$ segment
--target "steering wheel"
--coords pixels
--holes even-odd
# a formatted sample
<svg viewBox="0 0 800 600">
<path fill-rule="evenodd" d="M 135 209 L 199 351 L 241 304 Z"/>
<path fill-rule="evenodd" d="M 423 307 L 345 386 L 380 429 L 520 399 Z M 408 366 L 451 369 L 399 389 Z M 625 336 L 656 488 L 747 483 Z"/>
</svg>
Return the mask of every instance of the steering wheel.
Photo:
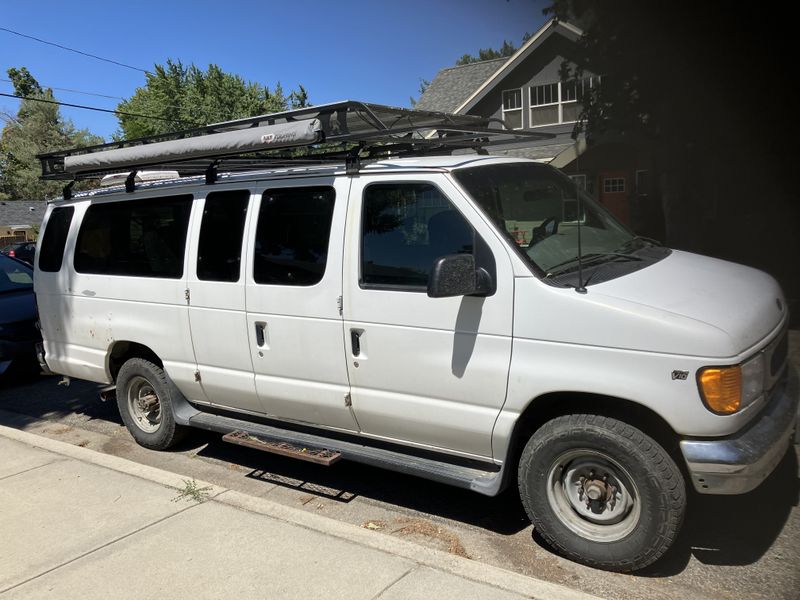
<svg viewBox="0 0 800 600">
<path fill-rule="evenodd" d="M 527 247 L 530 248 L 548 237 L 557 233 L 558 231 L 559 220 L 555 217 L 551 216 L 542 221 L 540 225 L 532 229 L 531 234 L 531 240 Z"/>
</svg>

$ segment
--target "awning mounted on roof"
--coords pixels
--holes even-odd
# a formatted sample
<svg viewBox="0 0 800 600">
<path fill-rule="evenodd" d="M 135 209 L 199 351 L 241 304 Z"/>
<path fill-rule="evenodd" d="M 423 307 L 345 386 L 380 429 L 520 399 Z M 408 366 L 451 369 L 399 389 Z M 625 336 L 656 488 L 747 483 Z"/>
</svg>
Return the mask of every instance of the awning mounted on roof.
<svg viewBox="0 0 800 600">
<path fill-rule="evenodd" d="M 123 172 L 134 172 L 143 168 L 172 169 L 186 175 L 205 173 L 213 181 L 216 171 L 237 171 L 284 165 L 313 164 L 333 161 L 351 165 L 359 160 L 395 156 L 417 156 L 427 154 L 448 154 L 454 150 L 469 148 L 481 151 L 485 147 L 517 140 L 551 138 L 550 134 L 508 130 L 498 119 L 412 110 L 352 101 L 336 103 L 243 119 L 155 136 L 49 153 L 39 155 L 43 179 L 79 180 Z"/>
</svg>

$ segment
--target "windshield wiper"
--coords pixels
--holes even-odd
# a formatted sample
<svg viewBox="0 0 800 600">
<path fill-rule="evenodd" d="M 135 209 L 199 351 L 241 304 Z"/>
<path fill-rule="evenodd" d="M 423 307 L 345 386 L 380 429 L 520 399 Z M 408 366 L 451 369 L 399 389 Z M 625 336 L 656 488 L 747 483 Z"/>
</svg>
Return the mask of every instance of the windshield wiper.
<svg viewBox="0 0 800 600">
<path fill-rule="evenodd" d="M 589 264 L 597 262 L 603 258 L 620 259 L 639 261 L 643 260 L 642 258 L 631 254 L 627 254 L 619 252 L 604 252 L 600 253 L 591 253 L 581 256 L 580 259 L 584 264 L 589 263 Z M 546 277 L 551 277 L 568 272 L 578 265 L 579 261 L 579 257 L 577 256 L 555 265 L 549 269 Z"/>
</svg>

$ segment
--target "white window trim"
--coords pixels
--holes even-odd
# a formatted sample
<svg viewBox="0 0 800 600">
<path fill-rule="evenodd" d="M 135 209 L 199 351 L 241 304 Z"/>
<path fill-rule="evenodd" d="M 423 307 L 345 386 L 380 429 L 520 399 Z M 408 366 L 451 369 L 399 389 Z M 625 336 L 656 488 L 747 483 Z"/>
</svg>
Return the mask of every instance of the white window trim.
<svg viewBox="0 0 800 600">
<path fill-rule="evenodd" d="M 602 183 L 603 193 L 626 193 L 627 183 L 625 177 L 604 177 Z M 621 181 L 622 185 L 620 190 L 606 190 L 606 183 L 612 181 Z"/>
<path fill-rule="evenodd" d="M 574 124 L 578 120 L 564 121 L 563 114 L 564 105 L 577 104 L 577 98 L 573 100 L 562 100 L 563 93 L 562 86 L 564 82 L 560 81 L 557 82 L 543 83 L 528 86 L 528 104 L 529 122 L 533 123 L 532 111 L 537 108 L 558 105 L 558 122 L 539 125 L 531 125 L 531 128 L 552 127 L 550 126 L 565 124 Z M 533 100 L 533 88 L 545 85 L 550 85 L 553 83 L 557 83 L 558 95 L 558 101 L 544 104 L 540 104 L 534 105 Z M 594 82 L 595 76 L 588 77 L 590 88 L 594 87 Z"/>
<path fill-rule="evenodd" d="M 524 95 L 521 88 L 513 88 L 501 91 L 501 106 L 502 118 L 504 122 L 506 121 L 505 117 L 506 113 L 520 112 L 520 127 L 512 128 L 514 130 L 519 130 L 524 129 Z M 505 109 L 504 97 L 507 92 L 513 92 L 518 90 L 520 93 L 520 107 L 513 109 Z"/>
</svg>

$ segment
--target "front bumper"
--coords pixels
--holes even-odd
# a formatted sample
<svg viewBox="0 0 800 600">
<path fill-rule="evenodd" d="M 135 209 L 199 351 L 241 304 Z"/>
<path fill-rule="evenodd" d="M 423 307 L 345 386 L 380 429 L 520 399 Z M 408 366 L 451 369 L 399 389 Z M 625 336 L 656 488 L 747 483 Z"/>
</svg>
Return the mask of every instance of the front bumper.
<svg viewBox="0 0 800 600">
<path fill-rule="evenodd" d="M 742 430 L 726 438 L 698 440 L 681 440 L 680 446 L 696 491 L 703 494 L 741 494 L 756 488 L 774 469 L 786 453 L 787 448 L 792 442 L 798 419 L 798 399 L 800 388 L 796 371 L 790 364 L 787 374 L 773 389 L 768 403 L 757 417 Z"/>
</svg>

